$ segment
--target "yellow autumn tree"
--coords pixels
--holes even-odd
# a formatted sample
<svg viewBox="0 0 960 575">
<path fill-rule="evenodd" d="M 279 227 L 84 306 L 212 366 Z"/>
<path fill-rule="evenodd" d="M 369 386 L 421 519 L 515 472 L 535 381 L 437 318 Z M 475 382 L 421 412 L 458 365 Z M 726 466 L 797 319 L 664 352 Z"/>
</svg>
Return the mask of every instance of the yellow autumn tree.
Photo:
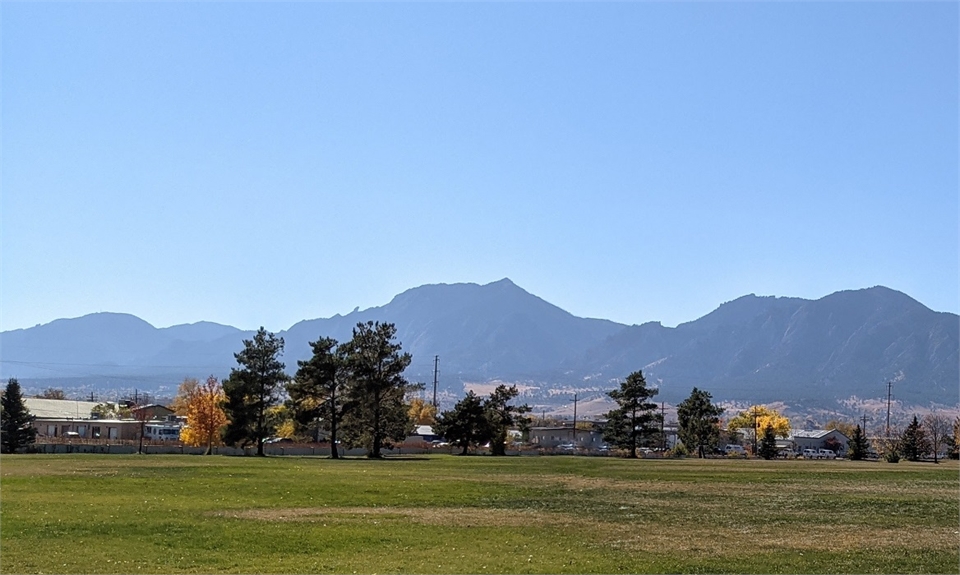
<svg viewBox="0 0 960 575">
<path fill-rule="evenodd" d="M 409 405 L 408 414 L 409 418 L 413 421 L 415 425 L 432 425 L 436 423 L 437 408 L 431 403 L 427 403 L 424 399 L 418 398 L 414 398 Z"/>
<path fill-rule="evenodd" d="M 181 441 L 188 445 L 195 446 L 207 446 L 205 454 L 209 454 L 213 445 L 218 445 L 222 443 L 220 437 L 221 428 L 227 423 L 227 418 L 221 406 L 224 399 L 224 394 L 221 386 L 216 377 L 211 376 L 202 384 L 197 384 L 188 394 L 185 398 L 187 425 L 181 432 Z"/>
<path fill-rule="evenodd" d="M 791 427 L 789 419 L 775 410 L 762 405 L 754 405 L 730 420 L 728 424 L 728 431 L 732 432 L 743 431 L 749 437 L 753 439 L 763 436 L 768 428 L 772 429 L 775 436 L 785 438 L 789 436 Z"/>
<path fill-rule="evenodd" d="M 199 385 L 199 381 L 194 378 L 187 378 L 179 385 L 177 394 L 169 407 L 174 411 L 176 415 L 182 416 L 186 416 L 190 398 L 196 391 Z"/>
<path fill-rule="evenodd" d="M 298 434 L 298 427 L 294 417 L 293 411 L 284 405 L 277 405 L 267 409 L 267 419 L 273 424 L 275 437 L 290 439 L 295 439 Z"/>
</svg>

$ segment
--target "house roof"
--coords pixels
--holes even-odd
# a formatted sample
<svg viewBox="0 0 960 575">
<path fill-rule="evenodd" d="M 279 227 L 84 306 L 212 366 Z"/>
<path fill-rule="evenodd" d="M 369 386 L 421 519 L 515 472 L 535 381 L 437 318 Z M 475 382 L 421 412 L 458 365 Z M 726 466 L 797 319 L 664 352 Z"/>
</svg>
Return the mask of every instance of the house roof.
<svg viewBox="0 0 960 575">
<path fill-rule="evenodd" d="M 91 419 L 91 411 L 99 402 L 34 398 L 24 398 L 24 403 L 31 414 L 38 418 L 51 419 Z"/>
<path fill-rule="evenodd" d="M 145 411 L 147 410 L 155 412 L 161 412 L 167 414 L 172 414 L 175 412 L 173 410 L 163 405 L 157 404 L 148 404 L 142 406 L 131 408 L 133 412 Z"/>
<path fill-rule="evenodd" d="M 789 439 L 798 438 L 821 439 L 832 433 L 838 434 L 849 441 L 845 434 L 836 429 L 825 430 L 823 429 L 819 429 L 815 430 L 792 430 Z"/>
<path fill-rule="evenodd" d="M 428 425 L 418 425 L 415 429 L 413 435 L 424 436 L 431 435 L 435 435 L 434 431 L 432 427 Z"/>
</svg>

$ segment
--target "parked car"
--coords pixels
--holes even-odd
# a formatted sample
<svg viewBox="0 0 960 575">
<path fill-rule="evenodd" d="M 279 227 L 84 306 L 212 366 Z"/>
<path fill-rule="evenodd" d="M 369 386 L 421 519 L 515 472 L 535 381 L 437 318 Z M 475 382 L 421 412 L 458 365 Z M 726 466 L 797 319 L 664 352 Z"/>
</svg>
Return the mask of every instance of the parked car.
<svg viewBox="0 0 960 575">
<path fill-rule="evenodd" d="M 834 451 L 827 449 L 819 449 L 818 452 L 820 459 L 835 459 L 837 455 Z"/>
<path fill-rule="evenodd" d="M 821 459 L 818 450 L 814 449 L 805 449 L 801 452 L 804 459 Z"/>
<path fill-rule="evenodd" d="M 289 438 L 279 437 L 271 437 L 264 440 L 264 444 L 287 443 L 293 443 L 293 440 Z"/>
<path fill-rule="evenodd" d="M 576 447 L 573 443 L 564 443 L 557 446 L 557 449 L 561 451 L 566 451 L 570 452 L 575 451 Z"/>
</svg>

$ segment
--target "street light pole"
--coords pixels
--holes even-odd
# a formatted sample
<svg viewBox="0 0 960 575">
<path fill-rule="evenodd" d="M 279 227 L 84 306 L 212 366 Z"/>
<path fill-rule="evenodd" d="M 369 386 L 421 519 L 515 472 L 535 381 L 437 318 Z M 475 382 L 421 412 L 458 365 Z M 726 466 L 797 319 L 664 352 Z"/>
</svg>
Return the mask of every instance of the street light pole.
<svg viewBox="0 0 960 575">
<path fill-rule="evenodd" d="M 574 448 L 578 447 L 577 446 L 577 429 L 576 425 L 577 421 L 577 395 L 575 392 L 574 399 L 574 404 L 573 427 L 573 440 Z"/>
</svg>

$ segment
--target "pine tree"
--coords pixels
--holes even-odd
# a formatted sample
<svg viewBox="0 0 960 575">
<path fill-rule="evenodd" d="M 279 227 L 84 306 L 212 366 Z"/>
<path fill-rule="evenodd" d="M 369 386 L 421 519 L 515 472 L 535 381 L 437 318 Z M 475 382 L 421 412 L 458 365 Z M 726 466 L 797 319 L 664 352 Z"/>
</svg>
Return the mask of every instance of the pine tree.
<svg viewBox="0 0 960 575">
<path fill-rule="evenodd" d="M 850 455 L 850 460 L 861 460 L 866 458 L 869 448 L 869 443 L 859 424 L 858 424 L 852 434 L 849 445 Z"/>
<path fill-rule="evenodd" d="M 910 461 L 918 461 L 925 454 L 929 451 L 929 443 L 927 439 L 925 431 L 915 415 L 913 420 L 904 431 L 900 439 L 900 454 L 906 459 Z"/>
<path fill-rule="evenodd" d="M 0 449 L 4 453 L 12 453 L 34 442 L 37 431 L 30 423 L 35 419 L 29 412 L 24 402 L 20 386 L 17 379 L 10 378 L 0 400 Z"/>
<path fill-rule="evenodd" d="M 348 444 L 366 447 L 369 458 L 380 458 L 384 447 L 403 440 L 413 427 L 408 415 L 405 401 L 407 393 L 415 388 L 402 375 L 412 359 L 410 354 L 401 352 L 401 344 L 394 342 L 396 331 L 394 324 L 374 322 L 357 323 L 351 340 L 342 344 L 346 373 L 346 411 L 343 420 L 343 435 Z"/>
<path fill-rule="evenodd" d="M 286 385 L 294 417 L 300 425 L 316 420 L 330 433 L 331 458 L 336 459 L 340 457 L 337 446 L 340 423 L 344 415 L 345 405 L 344 391 L 346 371 L 344 354 L 338 350 L 338 343 L 334 338 L 322 337 L 310 343 L 313 353 L 310 359 L 298 362 L 299 368 L 295 377 Z"/>
<path fill-rule="evenodd" d="M 658 431 L 654 424 L 659 421 L 659 415 L 655 413 L 657 404 L 647 401 L 658 393 L 657 388 L 648 388 L 641 370 L 630 374 L 618 389 L 607 393 L 620 406 L 606 414 L 607 422 L 604 432 L 604 440 L 615 444 L 622 449 L 629 449 L 629 457 L 636 458 L 638 449 L 642 437 Z"/>
<path fill-rule="evenodd" d="M 679 427 L 678 434 L 680 439 L 686 447 L 696 450 L 699 458 L 705 457 L 705 449 L 715 446 L 719 438 L 719 417 L 724 412 L 723 408 L 713 404 L 711 394 L 694 387 L 690 396 L 678 405 L 677 410 L 678 423 Z"/>
<path fill-rule="evenodd" d="M 515 425 L 526 425 L 526 419 L 522 415 L 532 410 L 528 405 L 513 406 L 508 403 L 520 393 L 515 386 L 507 387 L 501 384 L 494 391 L 484 403 L 484 409 L 490 432 L 491 455 L 501 456 L 506 454 L 506 441 L 509 428 Z"/>
<path fill-rule="evenodd" d="M 453 410 L 445 411 L 438 416 L 434 428 L 435 433 L 462 449 L 461 455 L 466 455 L 470 446 L 482 444 L 491 439 L 491 431 L 482 399 L 471 391 L 451 409 Z"/>
<path fill-rule="evenodd" d="M 279 394 L 288 378 L 284 371 L 284 365 L 278 358 L 283 353 L 284 341 L 261 327 L 252 340 L 243 340 L 244 349 L 234 356 L 241 367 L 233 369 L 229 377 L 222 385 L 225 398 L 223 408 L 229 420 L 224 430 L 223 440 L 230 445 L 256 443 L 258 456 L 264 456 L 263 445 L 265 439 L 274 433 L 274 423 L 269 416 L 269 408 L 279 403 Z"/>
<path fill-rule="evenodd" d="M 764 429 L 762 439 L 758 451 L 758 455 L 764 459 L 769 460 L 777 456 L 776 436 L 772 426 L 769 426 Z"/>
</svg>

